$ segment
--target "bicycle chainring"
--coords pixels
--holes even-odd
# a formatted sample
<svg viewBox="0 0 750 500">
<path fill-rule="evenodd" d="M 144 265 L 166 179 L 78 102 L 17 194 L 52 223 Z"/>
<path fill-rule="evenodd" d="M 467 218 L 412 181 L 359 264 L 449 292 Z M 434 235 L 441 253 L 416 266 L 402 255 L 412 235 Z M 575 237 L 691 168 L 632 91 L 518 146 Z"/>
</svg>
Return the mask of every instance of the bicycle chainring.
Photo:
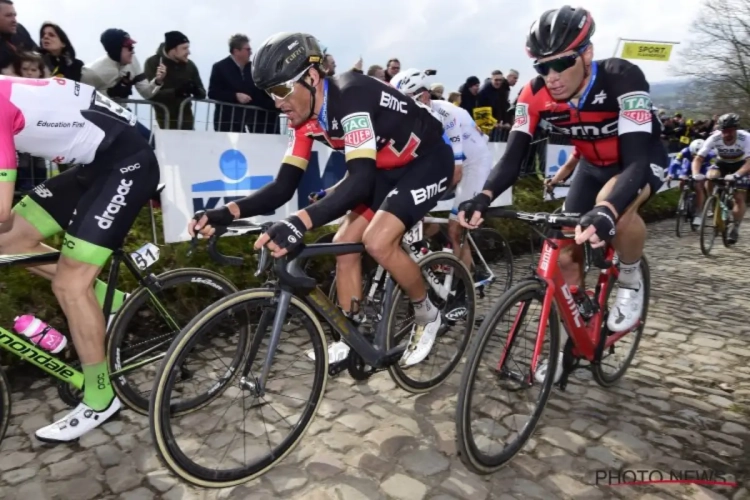
<svg viewBox="0 0 750 500">
<path fill-rule="evenodd" d="M 61 381 L 57 381 L 57 391 L 60 398 L 65 404 L 71 408 L 77 407 L 83 398 L 83 390 L 79 389 L 68 383 Z M 74 363 L 70 363 L 70 366 L 76 369 L 80 369 L 80 362 L 78 361 Z"/>
</svg>

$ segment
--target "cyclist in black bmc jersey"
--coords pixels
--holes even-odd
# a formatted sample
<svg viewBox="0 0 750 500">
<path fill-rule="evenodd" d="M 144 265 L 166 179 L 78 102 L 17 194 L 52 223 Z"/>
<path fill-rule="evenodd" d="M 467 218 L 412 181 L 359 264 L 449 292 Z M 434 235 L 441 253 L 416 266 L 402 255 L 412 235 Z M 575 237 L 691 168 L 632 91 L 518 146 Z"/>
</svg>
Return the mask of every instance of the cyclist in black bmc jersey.
<svg viewBox="0 0 750 500">
<path fill-rule="evenodd" d="M 153 151 L 134 126 L 136 119 L 130 112 L 89 86 L 61 78 L 31 79 L 0 76 L 0 254 L 40 253 L 53 250 L 41 243 L 54 234 L 66 231 L 58 264 L 38 266 L 31 271 L 51 280 L 53 291 L 67 319 L 84 377 L 83 401 L 73 411 L 58 421 L 36 431 L 36 438 L 48 442 L 70 442 L 102 424 L 119 410 L 121 405 L 111 386 L 105 355 L 105 319 L 95 290 L 97 277 L 113 251 L 121 246 L 141 208 L 155 192 L 159 179 L 159 167 Z M 79 165 L 38 185 L 11 210 L 16 176 L 16 150 L 59 163 L 74 163 Z"/>
<path fill-rule="evenodd" d="M 340 242 L 364 242 L 368 253 L 389 272 L 410 298 L 415 308 L 415 326 L 402 362 L 407 366 L 421 362 L 429 354 L 441 323 L 439 312 L 430 302 L 417 264 L 401 249 L 400 242 L 404 233 L 428 213 L 448 188 L 453 175 L 453 152 L 444 137 L 442 125 L 428 109 L 384 82 L 355 72 L 342 73 L 336 80 L 326 78 L 320 68 L 322 53 L 314 37 L 299 33 L 281 33 L 268 38 L 256 53 L 253 63 L 253 77 L 256 85 L 269 93 L 290 122 L 289 146 L 276 180 L 253 195 L 208 213 L 196 226 L 204 235 L 212 232 L 206 225 L 264 213 L 285 204 L 293 195 L 307 165 L 313 142 L 317 140 L 345 154 L 348 175 L 325 198 L 276 224 L 256 241 L 256 249 L 266 244 L 277 258 L 301 242 L 305 232 L 347 215 L 334 240 Z M 349 299 L 362 296 L 360 255 L 345 255 L 337 258 L 337 290 L 344 312 L 351 315 Z"/>
<path fill-rule="evenodd" d="M 640 262 L 646 237 L 646 226 L 636 210 L 662 185 L 661 174 L 668 164 L 667 153 L 659 139 L 661 125 L 653 113 L 648 84 L 640 68 L 617 57 L 594 62 L 591 40 L 595 27 L 591 14 L 584 8 L 565 7 L 547 11 L 531 26 L 526 45 L 528 54 L 535 59 L 534 66 L 539 75 L 521 90 L 515 112 L 515 120 L 504 155 L 493 169 L 481 193 L 460 207 L 465 225 L 470 228 L 476 227 L 493 199 L 510 187 L 516 180 L 539 121 L 544 120 L 569 137 L 582 157 L 564 205 L 564 212 L 582 214 L 580 226 L 576 228 L 576 242 L 581 244 L 588 240 L 596 248 L 611 240 L 620 258 L 620 270 L 616 303 L 608 317 L 607 327 L 613 332 L 628 331 L 638 323 L 643 309 L 643 287 L 641 281 Z M 583 276 L 581 247 L 574 247 L 575 251 L 561 255 L 560 264 L 570 285 L 580 286 Z"/>
</svg>

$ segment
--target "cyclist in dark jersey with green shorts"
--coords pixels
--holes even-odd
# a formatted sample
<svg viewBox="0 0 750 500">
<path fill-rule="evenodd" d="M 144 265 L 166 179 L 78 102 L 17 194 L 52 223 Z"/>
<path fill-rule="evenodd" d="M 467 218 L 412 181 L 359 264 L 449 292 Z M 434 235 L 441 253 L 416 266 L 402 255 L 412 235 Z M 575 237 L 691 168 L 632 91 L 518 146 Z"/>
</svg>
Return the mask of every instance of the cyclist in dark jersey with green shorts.
<svg viewBox="0 0 750 500">
<path fill-rule="evenodd" d="M 152 149 L 135 128 L 136 119 L 130 112 L 99 93 L 92 87 L 64 79 L 29 79 L 0 76 L 0 254 L 34 253 L 50 251 L 41 241 L 59 232 L 66 230 L 60 261 L 55 265 L 38 266 L 31 271 L 52 281 L 52 288 L 67 318 L 75 347 L 82 365 L 85 383 L 82 403 L 62 419 L 37 431 L 35 437 L 46 442 L 72 442 L 104 422 L 117 412 L 121 405 L 110 384 L 104 348 L 105 320 L 95 289 L 98 275 L 114 249 L 121 246 L 141 208 L 155 192 L 159 179 L 158 163 Z M 40 184 L 11 210 L 16 176 L 16 151 L 42 157 L 57 163 L 73 163 L 79 165 Z"/>
</svg>

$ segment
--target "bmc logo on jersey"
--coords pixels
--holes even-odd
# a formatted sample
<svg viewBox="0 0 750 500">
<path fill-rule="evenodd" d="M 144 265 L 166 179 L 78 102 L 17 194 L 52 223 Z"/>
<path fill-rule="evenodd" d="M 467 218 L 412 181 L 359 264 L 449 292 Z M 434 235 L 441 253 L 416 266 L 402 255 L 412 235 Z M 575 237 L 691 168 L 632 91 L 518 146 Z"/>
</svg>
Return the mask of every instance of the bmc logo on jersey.
<svg viewBox="0 0 750 500">
<path fill-rule="evenodd" d="M 127 205 L 125 197 L 128 195 L 133 184 L 132 180 L 121 179 L 120 183 L 117 188 L 117 194 L 111 198 L 110 202 L 101 216 L 95 216 L 95 218 L 98 222 L 98 226 L 102 229 L 109 229 L 114 221 L 114 215 L 118 214 L 122 207 Z"/>
<path fill-rule="evenodd" d="M 553 128 L 558 130 L 574 139 L 583 139 L 600 138 L 617 135 L 618 131 L 618 121 L 613 121 L 602 126 L 591 124 L 581 124 L 566 126 L 553 125 Z"/>
<path fill-rule="evenodd" d="M 447 190 L 447 177 L 445 177 L 437 183 L 430 184 L 424 188 L 420 188 L 415 190 L 411 190 L 415 205 L 418 205 L 423 203 L 429 199 L 434 197 L 438 194 Z"/>
<path fill-rule="evenodd" d="M 405 114 L 407 114 L 407 102 L 399 100 L 398 98 L 384 91 L 381 92 L 380 106 Z"/>
</svg>

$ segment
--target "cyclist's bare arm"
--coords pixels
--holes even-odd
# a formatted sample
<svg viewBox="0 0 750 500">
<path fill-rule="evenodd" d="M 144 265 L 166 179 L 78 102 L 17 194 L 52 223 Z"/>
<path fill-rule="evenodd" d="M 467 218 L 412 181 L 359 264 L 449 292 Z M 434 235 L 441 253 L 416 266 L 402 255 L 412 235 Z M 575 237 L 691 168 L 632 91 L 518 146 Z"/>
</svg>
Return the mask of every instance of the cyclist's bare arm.
<svg viewBox="0 0 750 500">
<path fill-rule="evenodd" d="M 701 167 L 705 159 L 704 157 L 697 154 L 694 157 L 691 165 L 692 175 L 695 176 L 700 174 Z"/>
<path fill-rule="evenodd" d="M 749 157 L 745 159 L 743 166 L 734 174 L 739 177 L 746 175 L 750 172 L 750 155 Z"/>
<path fill-rule="evenodd" d="M 553 185 L 563 182 L 568 179 L 578 165 L 580 158 L 572 154 L 571 154 L 564 164 L 555 174 L 550 180 L 550 183 Z"/>
</svg>

